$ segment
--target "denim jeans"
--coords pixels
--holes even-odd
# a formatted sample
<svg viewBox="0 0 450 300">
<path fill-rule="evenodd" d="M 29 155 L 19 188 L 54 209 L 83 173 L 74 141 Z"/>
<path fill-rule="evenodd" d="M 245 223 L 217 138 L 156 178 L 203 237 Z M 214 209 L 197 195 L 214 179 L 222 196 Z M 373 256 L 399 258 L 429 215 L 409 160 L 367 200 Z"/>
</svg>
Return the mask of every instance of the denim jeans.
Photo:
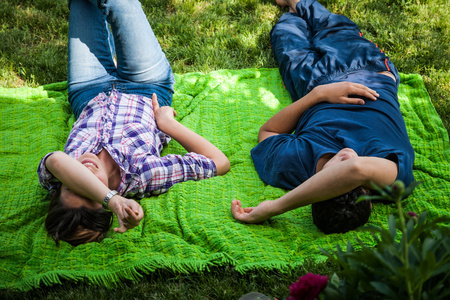
<svg viewBox="0 0 450 300">
<path fill-rule="evenodd" d="M 378 46 L 363 37 L 357 25 L 347 17 L 331 13 L 323 6 L 315 0 L 303 0 L 296 4 L 296 13 L 287 12 L 283 15 L 271 31 L 270 36 L 274 55 L 278 63 L 281 75 L 285 86 L 294 101 L 304 96 L 316 86 L 335 80 L 351 72 L 356 72 L 361 70 L 377 72 L 388 71 L 392 73 L 396 79 L 397 89 L 400 79 L 397 70 L 392 62 Z"/>
<path fill-rule="evenodd" d="M 112 88 L 124 93 L 143 95 L 151 98 L 153 92 L 157 94 L 160 105 L 171 105 L 173 92 L 174 76 L 171 68 L 154 34 L 138 0 L 69 0 L 69 6 L 70 12 L 69 25 L 68 62 L 68 89 L 69 101 L 77 118 L 88 102 L 102 92 L 108 93 Z M 117 68 L 113 60 L 115 56 L 117 60 Z"/>
</svg>

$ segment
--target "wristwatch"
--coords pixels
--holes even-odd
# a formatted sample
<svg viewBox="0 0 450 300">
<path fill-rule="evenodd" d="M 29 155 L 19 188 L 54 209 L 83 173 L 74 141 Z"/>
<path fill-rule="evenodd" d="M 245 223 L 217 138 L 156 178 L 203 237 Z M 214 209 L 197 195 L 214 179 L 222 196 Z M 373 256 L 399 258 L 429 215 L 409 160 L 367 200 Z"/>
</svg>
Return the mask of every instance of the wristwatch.
<svg viewBox="0 0 450 300">
<path fill-rule="evenodd" d="M 105 210 L 110 211 L 109 207 L 108 209 L 108 204 L 111 199 L 114 195 L 118 194 L 118 192 L 114 190 L 111 190 L 105 197 L 103 201 L 102 206 Z"/>
</svg>

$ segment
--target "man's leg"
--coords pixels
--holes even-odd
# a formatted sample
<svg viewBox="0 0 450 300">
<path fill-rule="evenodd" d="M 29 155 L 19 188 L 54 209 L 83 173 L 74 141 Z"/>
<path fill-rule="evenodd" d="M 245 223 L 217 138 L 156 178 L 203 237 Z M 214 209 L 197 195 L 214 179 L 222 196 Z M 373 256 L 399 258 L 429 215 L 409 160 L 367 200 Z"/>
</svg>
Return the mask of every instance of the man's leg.
<svg viewBox="0 0 450 300">
<path fill-rule="evenodd" d="M 296 2 L 295 13 L 285 13 L 271 31 L 272 47 L 280 68 L 280 72 L 286 87 L 294 101 L 300 98 L 310 91 L 318 84 L 332 80 L 339 74 L 364 69 L 378 72 L 389 71 L 396 75 L 397 71 L 393 65 L 381 50 L 373 43 L 363 38 L 357 25 L 345 16 L 333 14 L 315 0 L 304 0 Z M 285 1 L 279 0 L 280 4 L 289 3 L 290 8 L 295 1 Z"/>
<path fill-rule="evenodd" d="M 328 67 L 321 61 L 326 54 L 328 49 L 323 49 L 317 44 L 323 37 L 341 30 L 349 30 L 358 37 L 359 31 L 357 26 L 346 17 L 330 13 L 328 10 L 315 0 L 277 0 L 277 4 L 289 7 L 290 12 L 283 15 L 271 31 L 271 41 L 274 54 L 279 66 L 284 83 L 294 101 L 304 96 L 315 86 L 317 79 L 328 74 L 333 73 L 333 66 Z"/>
<path fill-rule="evenodd" d="M 278 63 L 280 71 L 285 87 L 289 92 L 293 101 L 297 100 L 306 94 L 306 87 L 311 78 L 314 66 L 320 56 L 312 46 L 312 42 L 313 36 L 311 31 L 305 20 L 304 20 L 294 13 L 289 12 L 284 14 L 273 28 L 270 33 L 271 42 L 274 55 Z"/>
<path fill-rule="evenodd" d="M 307 87 L 308 92 L 316 85 L 330 80 L 338 74 L 348 73 L 352 71 L 365 70 L 379 72 L 389 72 L 393 74 L 398 86 L 399 78 L 398 73 L 394 65 L 385 54 L 376 44 L 364 38 L 359 28 L 355 23 L 345 16 L 334 14 L 330 12 L 316 0 L 302 0 L 296 4 L 296 12 L 308 25 L 312 32 L 314 37 L 312 41 L 313 46 L 320 55 L 320 60 L 315 67 L 325 74 L 328 71 L 328 76 L 326 75 L 321 78 L 315 78 L 314 82 Z"/>
<path fill-rule="evenodd" d="M 288 6 L 292 12 L 284 14 L 271 31 L 271 40 L 274 53 L 279 65 L 281 74 L 285 85 L 294 101 L 302 97 L 306 94 L 315 86 L 317 79 L 333 72 L 333 65 L 329 66 L 323 64 L 323 58 L 329 49 L 325 48 L 321 48 L 318 42 L 329 34 L 340 32 L 340 30 L 349 30 L 358 37 L 359 31 L 357 26 L 346 17 L 330 13 L 328 10 L 315 0 L 277 0 L 277 3 L 282 6 Z"/>
</svg>

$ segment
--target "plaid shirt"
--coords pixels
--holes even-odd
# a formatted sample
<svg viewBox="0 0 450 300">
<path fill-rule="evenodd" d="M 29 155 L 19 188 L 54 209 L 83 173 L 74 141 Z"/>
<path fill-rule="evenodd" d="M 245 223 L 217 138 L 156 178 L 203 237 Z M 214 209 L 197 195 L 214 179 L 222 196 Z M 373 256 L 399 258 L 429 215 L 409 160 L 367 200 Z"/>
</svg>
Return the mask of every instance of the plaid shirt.
<svg viewBox="0 0 450 300">
<path fill-rule="evenodd" d="M 76 159 L 86 152 L 97 154 L 105 148 L 121 169 L 121 181 L 118 191 L 121 195 L 143 197 L 147 194 L 158 194 L 166 192 L 171 186 L 177 183 L 189 180 L 199 180 L 215 176 L 217 171 L 214 162 L 205 156 L 194 153 L 188 153 L 184 156 L 171 154 L 160 157 L 163 146 L 168 144 L 171 138 L 157 128 L 151 99 L 143 96 L 124 94 L 114 90 L 108 95 L 101 93 L 89 102 L 74 125 L 65 146 L 65 153 Z M 49 153 L 41 160 L 38 170 L 40 185 L 49 190 L 56 189 L 60 182 L 45 168 L 45 160 L 53 153 Z"/>
</svg>

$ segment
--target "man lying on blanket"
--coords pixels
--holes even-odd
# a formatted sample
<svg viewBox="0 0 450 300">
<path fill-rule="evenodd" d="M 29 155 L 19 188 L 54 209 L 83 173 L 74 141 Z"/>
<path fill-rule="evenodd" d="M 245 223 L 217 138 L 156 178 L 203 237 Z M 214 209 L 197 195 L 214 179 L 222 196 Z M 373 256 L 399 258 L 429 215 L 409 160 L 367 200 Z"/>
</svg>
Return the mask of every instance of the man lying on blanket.
<svg viewBox="0 0 450 300">
<path fill-rule="evenodd" d="M 233 200 L 231 210 L 234 218 L 245 223 L 257 223 L 296 208 L 312 204 L 313 220 L 317 227 L 325 233 L 336 233 L 349 231 L 366 223 L 371 213 L 371 202 L 365 201 L 355 204 L 355 199 L 368 192 L 372 181 L 378 185 L 390 185 L 398 178 L 407 185 L 414 180 L 412 172 L 414 154 L 399 107 L 397 95 L 399 80 L 398 72 L 391 61 L 376 45 L 362 37 L 357 25 L 346 17 L 331 13 L 315 0 L 277 0 L 277 4 L 289 7 L 289 12 L 284 14 L 271 31 L 271 42 L 283 81 L 294 102 L 276 114 L 260 128 L 258 137 L 259 143 L 251 153 L 257 171 L 265 183 L 278 187 L 293 190 L 276 200 L 262 202 L 255 207 L 242 208 L 240 200 Z"/>
</svg>

